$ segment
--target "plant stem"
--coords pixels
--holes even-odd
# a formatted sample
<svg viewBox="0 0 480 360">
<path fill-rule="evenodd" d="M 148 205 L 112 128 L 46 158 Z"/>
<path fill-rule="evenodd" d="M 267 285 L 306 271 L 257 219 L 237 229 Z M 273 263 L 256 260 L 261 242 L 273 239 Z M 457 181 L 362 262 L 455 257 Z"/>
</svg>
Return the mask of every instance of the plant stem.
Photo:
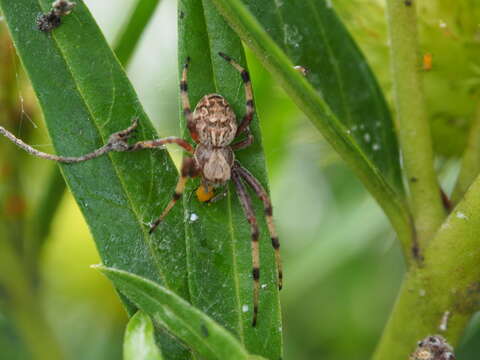
<svg viewBox="0 0 480 360">
<path fill-rule="evenodd" d="M 452 202 L 457 203 L 480 172 L 480 102 L 477 106 L 476 114 L 471 127 L 466 149 L 465 150 L 463 156 L 461 170 L 454 190 L 452 196 Z"/>
<path fill-rule="evenodd" d="M 0 253 L 2 256 L 2 261 L 0 261 L 0 285 L 5 291 L 7 298 L 6 303 L 8 313 L 12 317 L 21 337 L 31 353 L 33 359 L 40 360 L 58 360 L 63 359 L 62 353 L 52 331 L 43 315 L 43 309 L 33 289 L 19 257 L 7 239 L 0 239 Z"/>
<path fill-rule="evenodd" d="M 424 96 L 419 52 L 417 28 L 415 1 L 387 0 L 387 11 L 391 49 L 391 64 L 394 83 L 395 101 L 397 116 L 397 125 L 400 143 L 402 150 L 404 166 L 410 188 L 411 204 L 418 242 L 421 249 L 432 238 L 443 220 L 445 215 L 441 200 L 440 191 L 433 163 L 433 149 Z"/>
<path fill-rule="evenodd" d="M 424 264 L 420 267 L 413 266 L 406 276 L 395 307 L 373 359 L 378 360 L 405 360 L 415 348 L 416 342 L 429 335 L 440 333 L 453 345 L 457 344 L 469 319 L 478 308 L 480 300 L 480 254 L 478 250 L 480 246 L 480 177 L 477 177 L 462 200 L 446 220 L 424 253 Z M 442 331 L 439 327 L 447 311 L 449 312 L 446 331 Z"/>
</svg>

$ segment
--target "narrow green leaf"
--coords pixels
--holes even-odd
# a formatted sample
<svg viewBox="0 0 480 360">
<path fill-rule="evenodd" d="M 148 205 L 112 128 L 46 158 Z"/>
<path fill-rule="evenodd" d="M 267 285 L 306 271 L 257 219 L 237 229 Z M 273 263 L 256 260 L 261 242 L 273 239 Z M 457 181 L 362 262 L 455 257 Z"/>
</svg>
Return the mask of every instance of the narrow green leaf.
<svg viewBox="0 0 480 360">
<path fill-rule="evenodd" d="M 152 317 L 154 321 L 184 342 L 203 358 L 207 360 L 222 360 L 226 359 L 237 360 L 248 359 L 248 354 L 238 341 L 227 331 L 206 315 L 169 290 L 149 280 L 124 271 L 98 266 L 97 268 L 109 278 L 123 294 L 127 296 L 136 306 Z"/>
<path fill-rule="evenodd" d="M 32 218 L 34 223 L 33 229 L 29 237 L 30 256 L 34 262 L 38 254 L 44 244 L 50 228 L 50 224 L 63 195 L 65 187 L 65 181 L 57 168 L 54 168 L 46 185 L 47 190 L 39 202 L 38 208 L 36 209 Z M 147 0 L 139 0 L 128 22 L 122 32 L 114 51 L 122 65 L 127 66 L 140 39 L 160 0 L 155 1 Z"/>
<path fill-rule="evenodd" d="M 123 348 L 124 353 L 122 358 L 125 360 L 162 360 L 163 358 L 161 353 L 155 342 L 154 329 L 152 322 L 149 316 L 142 311 L 138 311 L 129 321 L 126 329 Z"/>
<path fill-rule="evenodd" d="M 400 178 L 389 174 L 400 173 L 395 169 L 397 161 L 393 161 L 391 169 L 381 168 L 380 163 L 369 156 L 373 153 L 364 151 L 367 131 L 363 133 L 364 141 L 361 145 L 354 136 L 353 123 L 343 123 L 337 116 L 336 109 L 328 104 L 325 94 L 316 89 L 311 82 L 310 78 L 318 77 L 318 84 L 325 82 L 328 77 L 316 74 L 320 65 L 312 59 L 313 55 L 303 60 L 301 40 L 308 40 L 310 44 L 309 54 L 316 50 L 311 49 L 318 40 L 314 33 L 318 25 L 311 28 L 298 25 L 293 31 L 295 41 L 290 44 L 298 54 L 294 59 L 290 59 L 280 46 L 273 40 L 260 23 L 279 15 L 275 4 L 262 13 L 260 3 L 252 4 L 253 11 L 258 10 L 258 21 L 240 0 L 212 0 L 229 24 L 253 51 L 266 68 L 279 82 L 296 103 L 306 114 L 335 149 L 357 174 L 388 215 L 402 242 L 406 255 L 411 257 L 412 227 L 408 209 L 400 185 Z M 297 5 L 304 10 L 298 20 L 302 22 L 318 12 L 314 8 L 304 8 L 305 4 L 311 4 L 307 2 Z M 293 68 L 297 65 L 312 67 L 308 80 Z M 368 83 L 360 91 L 357 83 L 355 92 L 348 96 L 363 97 L 373 85 Z M 383 118 L 385 122 L 380 122 L 380 128 L 384 128 L 387 134 L 393 131 L 387 118 Z M 294 3 L 287 0 L 278 3 L 287 4 L 293 14 L 299 12 L 292 7 Z M 369 140 L 387 142 L 386 138 L 378 138 L 369 133 Z M 329 56 L 329 61 L 338 69 L 338 58 Z M 367 125 L 362 123 L 355 129 L 365 131 Z M 317 4 L 318 9 L 324 9 L 326 4 L 322 1 Z M 389 161 L 385 160 L 382 166 L 388 166 Z M 290 40 L 293 33 L 289 33 L 287 44 Z M 323 21 L 321 16 L 314 21 Z M 333 22 L 330 27 L 339 25 Z M 274 23 L 268 27 L 276 27 Z M 372 149 L 374 143 L 369 143 Z M 299 30 L 306 32 L 302 35 Z M 317 57 L 330 55 L 322 54 Z M 345 40 L 340 37 L 339 42 Z M 353 62 L 347 66 L 354 66 Z M 346 107 L 354 106 L 350 104 Z"/>
<path fill-rule="evenodd" d="M 260 277 L 261 283 L 259 313 L 257 327 L 252 327 L 253 293 L 251 238 L 249 226 L 240 206 L 233 186 L 229 185 L 227 197 L 210 205 L 199 202 L 193 191 L 200 185 L 197 181 L 192 183 L 184 200 L 187 219 L 187 247 L 191 303 L 206 313 L 235 334 L 251 353 L 262 355 L 270 359 L 280 359 L 282 351 L 281 324 L 274 254 L 264 219 L 263 206 L 253 193 L 255 211 L 261 228 L 260 245 L 261 272 Z M 218 14 L 211 1 L 183 0 L 179 2 L 179 68 L 183 66 L 188 55 L 191 59 L 188 76 L 188 90 L 192 110 L 203 95 L 215 93 L 222 94 L 229 102 L 237 115 L 237 122 L 241 121 L 246 107 L 242 80 L 239 72 L 218 55 L 219 50 L 228 54 L 244 67 L 246 63 L 241 41 Z M 255 116 L 250 127 L 255 137 L 255 143 L 247 149 L 236 152 L 237 159 L 258 178 L 263 185 L 267 188 L 267 179 L 259 129 L 259 118 Z"/>
<path fill-rule="evenodd" d="M 140 117 L 140 127 L 138 139 L 156 137 L 154 130 L 140 105 L 131 85 L 87 9 L 82 3 L 78 3 L 73 13 L 64 19 L 63 24 L 51 34 L 44 34 L 35 29 L 35 19 L 38 13 L 49 9 L 50 1 L 44 1 L 41 9 L 37 0 L 24 0 L 13 2 L 0 0 L 2 8 L 22 60 L 38 96 L 57 153 L 64 155 L 80 155 L 99 147 L 111 133 L 127 127 L 135 116 Z M 174 257 L 176 250 L 181 252 L 170 261 L 182 262 L 182 233 L 169 225 L 161 232 L 149 237 L 146 224 L 158 214 L 161 203 L 167 203 L 178 176 L 165 151 L 110 155 L 81 164 L 61 166 L 64 174 L 90 226 L 106 265 L 115 265 L 158 281 L 173 282 L 176 277 L 183 278 L 183 273 L 176 271 L 168 273 L 161 270 L 168 258 L 159 256 L 164 251 Z M 177 211 L 169 219 L 171 224 L 182 220 Z"/>
<path fill-rule="evenodd" d="M 110 134 L 128 126 L 134 116 L 141 120 L 136 140 L 155 138 L 156 134 L 123 70 L 83 2 L 79 1 L 71 14 L 63 18 L 61 26 L 50 33 L 42 33 L 36 29 L 35 22 L 38 14 L 47 11 L 51 5 L 51 0 L 0 0 L 1 7 L 18 52 L 38 97 L 57 154 L 73 156 L 89 152 L 105 143 Z M 112 154 L 85 163 L 61 166 L 63 173 L 89 225 L 104 264 L 127 270 L 163 284 L 188 299 L 182 205 L 178 206 L 167 219 L 162 230 L 150 237 L 146 224 L 155 219 L 169 200 L 177 179 L 177 173 L 165 150 L 130 153 Z M 181 350 L 171 350 L 169 358 L 185 359 L 187 355 Z"/>
<path fill-rule="evenodd" d="M 389 110 L 375 78 L 364 57 L 335 12 L 333 5 L 327 1 L 306 0 L 301 2 L 290 0 L 268 0 L 262 1 L 242 0 L 275 42 L 285 53 L 293 64 L 303 66 L 308 70 L 307 80 L 312 84 L 367 158 L 379 169 L 383 177 L 399 192 L 403 192 L 398 145 L 393 123 Z M 326 117 L 321 121 L 329 121 Z"/>
<path fill-rule="evenodd" d="M 123 66 L 127 66 L 132 56 L 140 38 L 154 13 L 156 8 L 160 2 L 160 0 L 138 0 L 136 5 L 127 23 L 123 29 L 116 43 L 115 50 L 114 50 L 120 62 Z"/>
</svg>

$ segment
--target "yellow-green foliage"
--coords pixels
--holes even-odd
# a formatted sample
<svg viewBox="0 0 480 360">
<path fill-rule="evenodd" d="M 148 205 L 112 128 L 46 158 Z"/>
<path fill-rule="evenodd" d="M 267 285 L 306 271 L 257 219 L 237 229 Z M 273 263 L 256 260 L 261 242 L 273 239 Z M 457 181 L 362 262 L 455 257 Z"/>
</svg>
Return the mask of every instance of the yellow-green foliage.
<svg viewBox="0 0 480 360">
<path fill-rule="evenodd" d="M 422 52 L 419 56 L 419 71 L 424 72 L 425 88 L 429 117 L 432 127 L 435 149 L 438 154 L 450 157 L 460 157 L 465 146 L 468 129 L 475 112 L 479 98 L 480 72 L 480 28 L 478 20 L 480 16 L 480 2 L 469 0 L 449 1 L 444 0 L 430 2 L 424 1 L 419 4 L 419 29 Z M 386 24 L 384 14 L 384 6 L 383 1 L 341 0 L 335 3 L 335 7 L 344 20 L 367 57 L 382 86 L 388 94 L 387 98 L 391 100 L 390 68 L 388 60 L 389 53 Z M 431 70 L 424 69 L 423 56 L 431 56 L 432 60 Z"/>
</svg>

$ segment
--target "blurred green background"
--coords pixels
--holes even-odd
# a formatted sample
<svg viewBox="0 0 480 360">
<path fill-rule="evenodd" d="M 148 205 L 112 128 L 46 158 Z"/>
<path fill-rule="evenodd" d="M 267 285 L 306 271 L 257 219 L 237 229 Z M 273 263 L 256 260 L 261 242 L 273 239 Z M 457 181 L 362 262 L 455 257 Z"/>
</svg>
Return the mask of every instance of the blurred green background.
<svg viewBox="0 0 480 360">
<path fill-rule="evenodd" d="M 399 246 L 384 215 L 352 173 L 332 150 L 298 108 L 292 103 L 252 56 L 248 53 L 258 111 L 260 116 L 276 220 L 281 238 L 285 272 L 285 288 L 282 293 L 285 341 L 285 359 L 360 360 L 369 358 L 384 326 L 401 282 L 404 266 Z M 89 265 L 99 263 L 94 243 L 72 196 L 67 191 L 61 200 L 42 251 L 37 294 L 42 301 L 40 309 L 69 359 L 120 359 L 123 333 L 127 318 L 110 283 Z M 146 30 L 127 71 L 147 112 L 162 136 L 179 135 L 176 57 L 176 0 L 163 0 Z M 41 202 L 44 186 L 55 165 L 31 158 L 9 144 L 0 144 L 0 201 L 1 211 L 0 240 L 7 235 L 29 236 L 20 227 Z M 20 111 L 2 115 L 1 121 L 17 135 L 47 152 L 53 152 L 31 89 L 2 30 L 2 56 L 12 64 L 1 73 L 3 84 L 9 84 L 8 91 L 3 91 L 2 99 L 16 106 Z M 388 48 L 381 1 L 341 0 L 334 4 L 364 51 L 389 98 Z M 473 110 L 471 104 L 462 107 L 449 103 L 448 107 L 431 111 L 443 182 L 447 189 L 456 170 L 464 136 L 446 136 L 445 124 L 449 124 L 448 130 L 461 135 Z M 130 0 L 85 0 L 112 45 L 135 4 Z M 30 359 L 27 349 L 5 305 L 0 286 L 0 359 Z M 458 354 L 459 359 L 477 359 L 480 352 L 480 321 L 473 319 Z M 443 9 L 427 9 L 422 29 L 425 34 L 431 33 L 435 41 L 429 43 L 435 57 L 445 46 L 441 33 L 431 30 L 442 26 L 428 20 L 429 12 Z M 427 88 L 437 88 L 448 79 L 445 68 L 434 69 L 427 80 Z M 474 97 L 476 88 L 474 72 L 467 65 L 461 84 Z M 171 154 L 178 162 L 181 152 L 172 147 Z"/>
</svg>

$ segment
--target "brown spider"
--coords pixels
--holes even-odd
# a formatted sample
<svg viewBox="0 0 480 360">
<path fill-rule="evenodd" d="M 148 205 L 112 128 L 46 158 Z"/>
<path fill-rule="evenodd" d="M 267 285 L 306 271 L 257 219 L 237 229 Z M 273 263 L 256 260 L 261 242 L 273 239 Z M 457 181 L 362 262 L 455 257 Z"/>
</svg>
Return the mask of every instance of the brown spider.
<svg viewBox="0 0 480 360">
<path fill-rule="evenodd" d="M 418 342 L 416 351 L 410 355 L 410 360 L 455 360 L 456 358 L 455 354 L 453 353 L 453 349 L 442 336 L 438 335 L 431 335 L 422 340 Z"/>
<path fill-rule="evenodd" d="M 199 176 L 202 183 L 197 192 L 200 201 L 211 201 L 213 196 L 213 188 L 225 185 L 229 180 L 233 180 L 242 208 L 251 228 L 252 252 L 252 273 L 254 284 L 253 301 L 254 305 L 252 326 L 256 326 L 258 312 L 259 292 L 260 285 L 259 230 L 251 199 L 245 187 L 244 182 L 250 186 L 263 203 L 265 215 L 275 255 L 278 277 L 278 288 L 282 289 L 282 269 L 279 249 L 280 245 L 273 222 L 271 202 L 266 191 L 257 179 L 235 159 L 234 151 L 251 146 L 254 137 L 250 132 L 249 125 L 252 120 L 254 112 L 253 94 L 248 72 L 225 53 L 218 53 L 240 72 L 244 85 L 246 97 L 246 113 L 239 125 L 237 125 L 236 116 L 225 98 L 217 94 L 208 94 L 201 99 L 192 114 L 188 97 L 187 74 L 189 57 L 184 65 L 180 87 L 183 110 L 187 121 L 187 127 L 193 140 L 198 145 L 194 148 L 184 139 L 173 137 L 138 142 L 131 145 L 126 142 L 138 125 L 137 119 L 126 129 L 111 135 L 107 144 L 92 152 L 79 157 L 64 157 L 43 153 L 31 147 L 0 126 L 0 132 L 20 147 L 35 156 L 63 163 L 76 163 L 93 159 L 112 151 L 120 152 L 163 147 L 166 144 L 177 144 L 192 156 L 184 157 L 181 168 L 181 173 L 172 198 L 157 220 L 151 224 L 150 233 L 154 231 L 181 197 L 188 179 Z M 243 132 L 248 136 L 243 140 L 232 144 L 233 140 Z"/>
</svg>

